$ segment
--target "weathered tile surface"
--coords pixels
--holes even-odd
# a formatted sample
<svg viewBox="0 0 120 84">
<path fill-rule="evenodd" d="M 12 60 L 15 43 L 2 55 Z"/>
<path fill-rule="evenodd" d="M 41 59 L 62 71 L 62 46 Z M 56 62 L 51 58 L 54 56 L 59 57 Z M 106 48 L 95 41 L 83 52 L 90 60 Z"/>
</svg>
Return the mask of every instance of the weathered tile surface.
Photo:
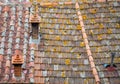
<svg viewBox="0 0 120 84">
<path fill-rule="evenodd" d="M 53 84 L 75 84 L 79 84 L 80 82 L 83 78 L 87 78 L 87 79 L 91 77 L 91 80 L 95 80 L 94 79 L 91 68 L 90 69 L 89 63 L 86 52 L 84 42 L 83 42 L 81 29 L 79 29 L 80 25 L 79 24 L 78 17 L 76 11 L 74 3 L 73 5 L 69 5 L 69 8 L 67 8 L 63 6 L 58 6 L 58 8 L 53 8 L 55 7 L 50 8 L 46 7 L 40 7 L 39 10 L 40 10 L 39 13 L 41 17 L 40 29 L 41 37 L 44 39 L 41 39 L 41 42 L 39 46 L 39 51 L 37 52 L 43 53 L 44 51 L 44 54 L 37 54 L 35 60 L 35 67 L 36 67 L 35 71 L 42 71 L 42 75 L 41 76 L 35 75 L 35 78 L 42 77 L 40 76 L 44 77 L 44 80 L 48 80 L 49 79 L 46 84 L 48 83 Z M 87 84 L 86 80 L 84 81 L 82 81 L 81 84 L 86 82 Z M 42 45 L 43 43 L 43 47 L 41 47 Z M 40 49 L 43 48 L 42 50 Z M 41 60 L 38 60 L 39 59 Z"/>
<path fill-rule="evenodd" d="M 25 11 L 29 11 L 27 10 L 29 9 L 24 6 L 19 5 L 19 6 L 15 4 L 16 5 L 11 5 L 7 4 L 9 5 L 0 5 L 1 10 L 0 11 L 1 11 L 0 16 L 1 20 L 0 27 L 1 25 L 0 38 L 1 38 L 0 45 L 0 55 L 1 53 L 0 60 L 1 58 L 0 65 L 0 83 L 4 83 L 4 82 L 8 83 L 6 82 L 13 83 L 18 82 L 18 81 L 22 83 L 23 82 L 28 83 L 29 81 L 28 75 L 27 71 L 29 70 L 29 66 L 28 68 L 27 65 L 29 61 L 29 59 L 27 61 L 26 58 L 30 58 L 28 57 L 30 56 L 26 54 L 29 52 L 28 46 L 29 42 L 28 43 L 29 38 L 24 35 L 25 34 L 24 31 L 25 31 L 27 36 L 28 34 L 29 36 L 28 27 L 23 26 L 26 24 L 23 22 L 25 19 L 29 19 L 29 17 L 26 17 Z M 12 63 L 11 64 L 12 57 L 15 53 L 15 49 L 16 51 L 17 49 L 21 51 L 24 58 L 24 62 L 23 66 L 24 65 L 22 69 L 23 69 L 22 71 L 22 75 L 20 79 L 16 78 L 14 75 L 14 71 Z M 27 24 L 29 23 L 27 22 L 26 22 Z"/>
<path fill-rule="evenodd" d="M 120 69 L 119 70 L 119 65 L 120 65 L 118 60 L 120 59 L 119 53 L 120 49 L 119 44 L 120 39 L 119 38 L 120 34 L 119 30 L 120 26 L 119 20 L 118 20 L 120 13 L 119 6 L 120 8 L 119 1 L 109 1 L 111 2 L 96 3 L 98 2 L 94 3 L 86 4 L 88 3 L 82 4 L 80 2 L 81 12 L 83 16 L 84 20 L 84 22 L 85 26 L 87 35 L 88 37 L 89 43 L 93 56 L 96 66 L 97 69 L 99 73 L 99 77 L 101 78 L 101 83 L 104 84 L 113 84 L 113 82 L 119 84 L 120 82 L 117 78 L 119 78 L 119 72 L 118 72 Z M 111 59 L 111 52 L 115 52 L 116 54 L 114 61 L 117 67 L 115 71 L 112 72 L 108 71 L 104 66 L 103 68 L 103 64 L 108 63 L 110 63 Z M 106 81 L 105 79 L 106 77 Z M 115 79 L 117 80 L 114 80 Z"/>
<path fill-rule="evenodd" d="M 25 5 L 26 0 L 18 0 L 20 1 L 12 0 L 0 0 L 0 83 L 29 83 L 52 84 L 95 84 L 95 79 L 91 69 L 87 54 L 86 48 L 83 39 L 81 28 L 79 21 L 79 17 L 77 14 L 77 10 L 80 10 L 83 20 L 85 27 L 86 32 L 88 41 L 88 43 L 92 52 L 93 60 L 94 58 L 95 68 L 97 69 L 100 79 L 101 84 L 120 84 L 120 79 L 119 81 L 120 75 L 120 47 L 119 48 L 120 40 L 120 12 L 119 7 L 120 9 L 120 4 L 119 0 L 114 1 L 110 0 L 107 2 L 101 2 L 101 0 L 98 0 L 98 2 L 92 2 L 95 0 L 83 0 L 79 1 L 80 8 L 76 10 L 75 5 L 75 1 L 79 0 L 66 0 L 67 1 L 72 1 L 72 5 L 65 5 L 65 0 L 58 0 L 59 4 L 55 7 L 47 6 L 49 7 L 44 7 L 39 5 L 39 9 L 38 13 L 41 18 L 40 27 L 40 37 L 41 35 L 40 41 L 31 39 L 30 33 L 31 33 L 29 21 L 30 15 L 34 12 L 33 8 L 28 8 L 27 4 Z M 22 75 L 20 79 L 16 78 L 14 74 L 14 67 L 11 62 L 13 56 L 16 50 L 20 50 L 24 59 L 24 62 L 22 66 Z M 116 54 L 114 61 L 117 67 L 115 71 L 109 71 L 102 65 L 105 63 L 110 63 L 111 58 L 110 57 L 110 52 L 115 52 Z M 39 2 L 52 2 L 55 0 L 44 0 L 46 1 L 36 0 Z M 7 1 L 12 2 L 11 4 L 2 5 Z M 13 5 L 12 3 L 17 3 Z"/>
</svg>

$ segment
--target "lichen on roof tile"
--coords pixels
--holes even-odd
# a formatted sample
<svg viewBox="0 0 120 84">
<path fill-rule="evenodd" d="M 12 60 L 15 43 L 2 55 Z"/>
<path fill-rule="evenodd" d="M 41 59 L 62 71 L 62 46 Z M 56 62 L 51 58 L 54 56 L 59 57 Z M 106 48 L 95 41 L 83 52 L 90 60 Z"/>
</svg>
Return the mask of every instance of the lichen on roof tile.
<svg viewBox="0 0 120 84">
<path fill-rule="evenodd" d="M 37 3 L 39 16 L 41 16 L 40 28 L 40 42 L 31 38 L 31 27 L 29 23 L 29 20 L 32 14 L 34 14 L 34 7 L 32 3 L 24 3 L 24 1 L 18 3 L 17 1 L 9 1 L 13 3 L 5 4 L 0 4 L 1 25 L 2 31 L 0 35 L 1 42 L 0 43 L 0 53 L 3 57 L 3 61 L 0 61 L 0 67 L 6 70 L 7 75 L 2 70 L 1 76 L 0 84 L 3 80 L 9 83 L 17 83 L 18 81 L 14 74 L 14 70 L 13 73 L 7 72 L 7 70 L 13 70 L 13 65 L 10 64 L 9 69 L 5 69 L 4 67 L 5 62 L 8 67 L 8 61 L 10 61 L 12 55 L 17 49 L 21 50 L 25 61 L 22 67 L 22 76 L 19 80 L 20 83 L 37 83 L 48 84 L 46 83 L 57 84 L 85 84 L 89 83 L 92 84 L 96 84 L 96 79 L 99 83 L 95 69 L 96 69 L 100 78 L 100 82 L 104 84 L 111 84 L 115 83 L 118 84 L 120 83 L 119 78 L 120 75 L 119 70 L 119 49 L 120 51 L 119 42 L 120 33 L 119 30 L 120 25 L 119 22 L 119 0 L 114 1 L 100 2 L 93 2 L 93 0 L 86 0 L 78 1 L 78 9 L 75 8 L 75 1 L 70 2 L 66 2 L 62 0 L 59 0 L 55 2 L 48 0 L 53 3 L 41 3 L 46 1 L 39 1 L 40 3 Z M 117 56 L 115 56 L 114 62 L 117 67 L 114 72 L 110 72 L 102 65 L 105 63 L 110 64 L 110 52 L 114 51 Z M 6 77 L 3 77 L 4 73 Z M 50 6 L 46 6 L 46 4 L 49 5 Z M 34 73 L 35 70 L 35 75 Z"/>
</svg>

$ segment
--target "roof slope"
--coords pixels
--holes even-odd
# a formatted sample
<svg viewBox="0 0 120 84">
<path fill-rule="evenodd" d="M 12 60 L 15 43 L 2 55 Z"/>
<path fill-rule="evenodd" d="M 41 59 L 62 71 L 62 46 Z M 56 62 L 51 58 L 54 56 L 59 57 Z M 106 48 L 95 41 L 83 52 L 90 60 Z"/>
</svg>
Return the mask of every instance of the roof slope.
<svg viewBox="0 0 120 84">
<path fill-rule="evenodd" d="M 83 82 L 88 82 L 88 78 L 91 84 L 94 83 L 94 76 L 92 75 L 92 71 L 89 65 L 89 60 L 88 62 L 87 54 L 85 49 L 85 45 L 82 38 L 82 35 L 79 23 L 78 18 L 75 7 L 74 3 L 73 5 L 68 6 L 64 7 L 64 6 L 59 7 L 59 6 L 54 8 L 40 7 L 39 12 L 40 12 L 41 20 L 40 26 L 41 40 L 39 47 L 39 53 L 37 57 L 36 59 L 35 57 L 35 81 L 37 82 L 41 82 L 41 80 L 39 81 L 36 80 L 45 78 L 44 79 L 45 84 L 46 84 L 49 82 L 52 84 L 63 84 L 66 82 L 73 84 L 79 84 L 79 81 Z M 37 61 L 38 59 L 43 61 Z M 39 69 L 38 67 L 39 65 Z M 41 74 L 42 72 L 42 76 Z"/>
<path fill-rule="evenodd" d="M 119 11 L 120 6 L 120 2 L 114 1 L 108 1 L 110 2 L 96 3 L 98 2 L 92 3 L 80 3 L 80 8 L 82 15 L 84 19 L 84 23 L 86 30 L 87 35 L 88 37 L 89 43 L 93 56 L 96 66 L 97 70 L 98 70 L 101 81 L 102 84 L 106 84 L 108 83 L 112 84 L 114 83 L 119 84 L 120 82 L 119 80 L 120 76 L 120 67 L 119 69 L 120 63 L 120 29 L 120 9 Z M 117 53 L 116 54 L 114 61 L 114 62 L 117 66 L 116 70 L 111 72 L 105 69 L 105 67 L 103 67 L 104 62 L 105 63 L 109 64 L 111 60 L 111 52 Z"/>
<path fill-rule="evenodd" d="M 35 68 L 36 73 L 41 73 L 39 74 L 35 74 L 35 81 L 39 83 L 43 79 L 42 83 L 61 84 L 65 83 L 76 84 L 80 84 L 78 83 L 84 84 L 88 83 L 91 84 L 95 84 L 94 76 L 93 76 L 88 59 L 81 31 L 81 28 L 78 20 L 77 11 L 75 8 L 75 4 L 67 6 L 45 7 L 40 7 L 40 10 L 39 8 L 41 18 L 40 29 L 42 36 L 41 42 L 39 46 L 39 53 L 37 57 L 35 59 L 37 62 L 35 62 L 35 66 L 43 66 L 39 68 Z M 120 64 L 119 59 L 120 59 L 119 54 L 119 37 L 120 33 L 119 30 L 120 26 L 119 21 L 119 17 L 120 13 L 119 8 L 119 2 L 115 1 L 111 1 L 107 2 L 102 2 L 90 3 L 81 2 L 79 3 L 80 7 L 80 9 L 79 9 L 82 14 L 83 20 L 88 38 L 90 47 L 91 49 L 94 60 L 96 66 L 95 66 L 99 74 L 100 80 L 101 83 L 104 84 L 108 83 L 112 84 L 114 83 L 118 84 L 120 83 L 119 79 L 120 75 L 119 68 Z M 116 70 L 114 71 L 109 71 L 104 67 L 103 66 L 104 63 L 110 63 L 111 57 L 110 52 L 115 52 L 116 54 L 114 62 L 117 66 Z M 40 58 L 39 62 L 36 60 Z M 41 79 L 38 81 L 36 80 Z"/>
<path fill-rule="evenodd" d="M 0 8 L 0 83 L 7 82 L 11 83 L 14 82 L 23 82 L 28 83 L 29 81 L 29 74 L 28 74 L 30 67 L 29 69 L 29 65 L 28 67 L 30 61 L 29 56 L 30 49 L 29 42 L 29 11 L 27 7 L 20 5 L 12 4 L 14 5 L 1 5 Z M 13 55 L 17 53 L 23 56 L 24 58 L 24 64 L 22 66 L 22 77 L 19 79 L 14 76 L 14 66 L 12 64 L 12 56 L 15 56 Z"/>
<path fill-rule="evenodd" d="M 38 9 L 39 15 L 41 18 L 39 36 L 41 36 L 38 40 L 32 39 L 31 34 L 31 28 L 29 23 L 29 19 L 33 13 L 34 10 L 33 5 L 25 3 L 15 4 L 9 3 L 11 4 L 6 4 L 0 3 L 0 42 L 0 83 L 28 83 L 51 84 L 96 84 L 96 75 L 98 75 L 100 79 L 100 84 L 120 84 L 120 67 L 119 69 L 120 63 L 120 34 L 120 9 L 119 11 L 120 6 L 120 2 L 118 1 L 98 2 L 91 3 L 92 0 L 88 2 L 83 0 L 79 2 L 79 8 L 76 9 L 75 2 L 69 2 L 69 4 L 59 3 L 54 7 L 50 6 L 44 6 L 40 4 Z M 17 54 L 22 56 L 24 60 L 22 67 L 22 76 L 19 78 L 15 76 L 14 67 L 12 63 L 12 57 Z M 102 65 L 106 63 L 110 63 L 111 57 L 110 52 L 114 52 L 116 53 L 115 57 L 114 62 L 117 67 L 114 71 L 110 71 Z M 87 49 L 89 46 L 92 53 L 92 57 L 88 55 Z M 85 39 L 87 39 L 89 45 L 86 45 Z M 96 69 L 98 73 L 94 73 L 95 69 Z M 95 63 L 95 68 L 94 66 L 90 67 Z M 29 8 L 28 5 L 32 5 Z M 85 30 L 83 33 L 83 28 Z M 87 36 L 84 35 L 87 34 Z M 82 15 L 82 20 L 81 18 Z"/>
</svg>

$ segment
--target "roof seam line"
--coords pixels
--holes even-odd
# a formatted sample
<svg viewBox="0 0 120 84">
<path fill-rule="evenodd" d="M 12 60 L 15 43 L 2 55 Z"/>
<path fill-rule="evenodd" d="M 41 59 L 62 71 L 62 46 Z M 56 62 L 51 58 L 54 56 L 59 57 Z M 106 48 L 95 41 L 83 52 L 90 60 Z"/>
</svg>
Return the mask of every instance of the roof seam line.
<svg viewBox="0 0 120 84">
<path fill-rule="evenodd" d="M 75 7 L 77 11 L 78 19 L 79 17 L 79 22 L 82 28 L 81 31 L 82 29 L 82 33 L 84 41 L 86 48 L 86 52 L 87 50 L 88 57 L 90 64 L 90 65 L 92 69 L 93 74 L 95 78 L 96 84 L 100 84 L 100 80 L 96 67 L 95 69 L 95 65 L 93 57 L 91 52 L 90 47 L 88 43 L 87 35 L 85 31 L 83 19 L 81 15 L 80 9 L 79 11 L 78 8 L 79 10 L 79 6 L 78 2 L 76 2 Z"/>
</svg>

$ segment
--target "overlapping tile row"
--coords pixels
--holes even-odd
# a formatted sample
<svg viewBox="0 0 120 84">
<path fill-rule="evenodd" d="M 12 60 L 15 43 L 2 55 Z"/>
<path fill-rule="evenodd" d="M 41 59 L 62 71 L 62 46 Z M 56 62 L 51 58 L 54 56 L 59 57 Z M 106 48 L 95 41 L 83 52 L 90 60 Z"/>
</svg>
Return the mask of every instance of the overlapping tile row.
<svg viewBox="0 0 120 84">
<path fill-rule="evenodd" d="M 2 72 L 3 73 L 2 67 L 3 68 L 3 62 L 5 66 L 4 60 L 3 60 L 4 58 L 3 58 L 3 54 L 4 54 L 4 48 L 5 48 L 5 36 L 6 36 L 5 34 L 6 34 L 6 28 L 3 26 L 5 22 L 5 20 L 3 19 L 6 18 L 3 16 L 4 14 L 2 10 L 3 10 L 3 7 L 1 7 L 1 16 L 3 16 L 3 17 L 1 17 L 1 23 L 0 24 L 1 24 L 1 31 L 4 31 L 0 33 L 1 34 L 1 42 L 0 43 L 2 44 L 0 45 L 0 50 L 1 51 L 0 54 L 1 54 L 1 61 L 0 61 L 0 65 L 1 67 L 0 67 L 1 69 L 0 70 L 1 70 L 1 73 L 0 74 L 1 74 L 1 77 L 3 78 Z M 4 18 L 3 18 L 4 17 Z M 3 24 L 3 25 L 2 24 Z M 5 69 L 4 70 L 5 70 Z"/>
<path fill-rule="evenodd" d="M 120 9 L 119 11 L 120 6 L 120 2 L 118 1 L 107 1 L 109 2 L 104 2 L 100 3 L 96 2 L 97 3 L 83 3 L 85 4 L 78 3 L 80 4 L 80 8 L 79 10 L 81 11 L 83 19 L 84 19 L 84 23 L 86 30 L 87 35 L 88 37 L 89 43 L 93 56 L 93 57 L 95 61 L 96 67 L 99 73 L 99 75 L 101 79 L 101 83 L 104 84 L 108 84 L 106 83 L 113 84 L 113 82 L 117 84 L 119 84 L 120 83 L 119 79 L 120 75 L 120 67 L 119 69 L 120 63 L 120 49 L 119 45 L 120 41 L 120 19 L 119 21 L 120 15 Z M 117 67 L 115 71 L 111 72 L 106 69 L 103 65 L 103 64 L 108 63 L 110 63 L 111 59 L 111 52 L 115 52 L 116 54 L 114 62 L 115 63 Z"/>
<path fill-rule="evenodd" d="M 4 56 L 6 62 L 5 63 L 5 76 L 3 80 L 5 82 L 7 82 L 9 80 L 10 76 L 10 74 L 9 74 L 11 70 L 10 69 L 10 63 L 11 65 L 10 61 L 12 52 L 12 47 L 13 37 L 12 39 L 13 35 L 14 27 L 12 28 L 11 26 L 10 30 L 10 32 L 8 28 L 8 33 L 9 31 L 8 35 L 7 33 L 8 37 L 6 40 L 8 39 L 8 50 L 6 46 L 7 54 L 5 53 L 6 56 Z M 9 26 L 10 23 L 10 26 L 14 19 L 15 21 L 15 18 L 14 18 L 10 21 L 7 20 L 7 22 L 6 21 L 3 23 L 6 23 L 8 22 L 7 26 L 5 28 L 7 29 Z M 9 14 L 7 13 L 11 11 L 7 10 L 9 9 L 6 5 L 5 8 L 6 9 L 5 12 L 6 13 L 5 17 L 8 18 Z M 10 18 L 10 17 L 9 16 L 9 18 Z M 7 37 L 7 36 L 6 35 L 6 37 Z M 5 48 L 4 49 L 5 51 Z M 11 68 L 12 68 L 12 67 L 11 66 Z"/>
<path fill-rule="evenodd" d="M 0 15 L 1 13 L 0 18 L 1 21 L 0 26 L 1 26 L 0 37 L 1 41 L 0 39 L 0 59 L 1 57 L 0 62 L 0 83 L 9 82 L 9 83 L 18 82 L 18 81 L 21 82 L 29 82 L 28 73 L 29 67 L 27 67 L 28 65 L 29 60 L 25 59 L 28 58 L 29 58 L 28 51 L 29 53 L 29 28 L 28 30 L 29 24 L 28 25 L 29 20 L 29 16 L 28 18 L 29 13 L 27 12 L 29 12 L 28 8 L 24 7 L 21 5 L 18 6 L 14 5 L 1 5 L 0 8 L 1 10 Z M 11 62 L 12 62 L 12 56 L 15 54 L 16 50 L 20 50 L 21 51 L 24 58 L 24 64 L 22 66 L 22 74 L 20 79 L 16 78 L 14 75 L 14 67 Z"/>
<path fill-rule="evenodd" d="M 43 3 L 47 4 L 45 3 L 57 3 L 61 5 L 62 4 L 68 2 L 72 2 L 73 3 L 78 2 L 83 3 L 87 3 L 100 2 L 105 2 L 107 0 L 80 0 L 82 1 L 76 0 L 56 0 L 58 1 L 54 0 L 44 0 L 46 1 L 40 0 L 35 0 L 37 1 L 37 2 L 45 4 Z M 36 1 L 34 0 L 30 0 L 28 1 L 32 2 Z M 108 1 L 112 1 L 114 0 L 110 0 Z M 115 0 L 118 1 L 120 0 Z"/>
<path fill-rule="evenodd" d="M 36 52 L 35 63 L 35 81 L 36 83 L 47 84 L 47 83 L 54 84 L 65 84 L 63 83 L 69 84 L 79 84 L 81 80 L 81 84 L 84 84 L 89 82 L 90 84 L 94 84 L 95 82 L 94 77 L 91 70 L 87 56 L 86 50 L 85 49 L 85 45 L 82 38 L 81 28 L 79 24 L 77 15 L 75 7 L 75 4 L 72 5 L 70 5 L 72 9 L 68 8 L 61 7 L 57 8 L 41 7 L 39 9 L 40 14 L 41 18 L 40 29 L 41 37 L 41 41 L 39 46 L 38 47 L 38 52 Z"/>
<path fill-rule="evenodd" d="M 19 3 L 24 2 L 28 2 L 30 0 L 16 0 L 18 1 L 14 0 L 0 0 L 1 3 Z"/>
</svg>

